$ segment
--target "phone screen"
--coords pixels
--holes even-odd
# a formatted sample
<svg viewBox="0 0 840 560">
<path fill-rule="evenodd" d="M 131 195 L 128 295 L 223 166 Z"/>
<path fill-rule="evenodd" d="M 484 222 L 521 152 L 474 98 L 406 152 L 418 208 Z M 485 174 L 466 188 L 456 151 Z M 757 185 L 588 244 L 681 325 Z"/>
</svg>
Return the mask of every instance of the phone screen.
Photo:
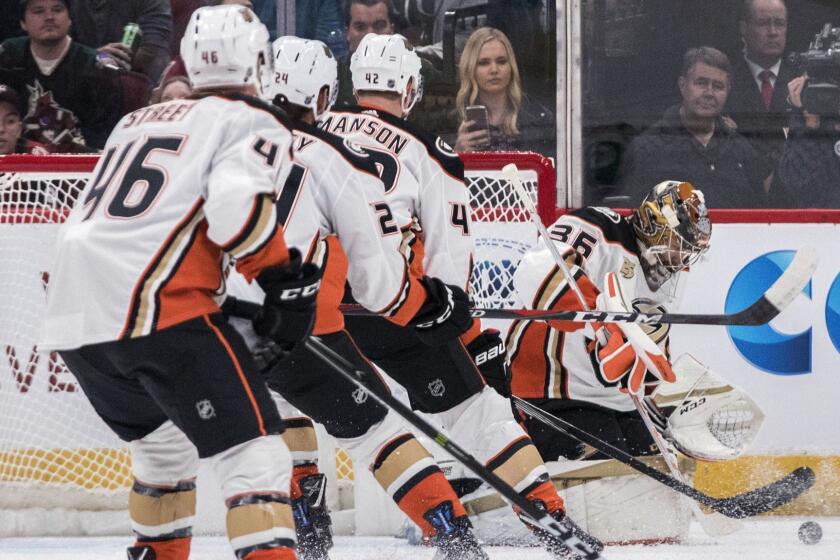
<svg viewBox="0 0 840 560">
<path fill-rule="evenodd" d="M 481 130 L 489 130 L 487 112 L 486 107 L 482 105 L 476 105 L 472 106 L 469 106 L 465 108 L 466 119 L 474 123 L 470 128 L 470 132 Z"/>
</svg>

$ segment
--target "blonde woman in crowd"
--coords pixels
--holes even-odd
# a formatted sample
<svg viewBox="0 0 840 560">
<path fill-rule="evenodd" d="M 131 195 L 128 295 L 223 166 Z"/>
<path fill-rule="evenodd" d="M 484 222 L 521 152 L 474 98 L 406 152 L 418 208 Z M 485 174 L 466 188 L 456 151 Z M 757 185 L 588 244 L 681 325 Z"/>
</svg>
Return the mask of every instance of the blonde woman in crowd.
<svg viewBox="0 0 840 560">
<path fill-rule="evenodd" d="M 454 147 L 458 152 L 477 151 L 529 150 L 542 152 L 553 151 L 554 131 L 554 121 L 552 113 L 546 108 L 531 100 L 523 93 L 518 66 L 510 41 L 505 34 L 495 28 L 483 27 L 476 30 L 468 39 L 461 56 L 459 65 L 460 85 L 455 104 L 460 122 Z M 467 109 L 481 105 L 484 109 L 477 108 Z M 486 109 L 486 126 L 483 121 Z"/>
</svg>

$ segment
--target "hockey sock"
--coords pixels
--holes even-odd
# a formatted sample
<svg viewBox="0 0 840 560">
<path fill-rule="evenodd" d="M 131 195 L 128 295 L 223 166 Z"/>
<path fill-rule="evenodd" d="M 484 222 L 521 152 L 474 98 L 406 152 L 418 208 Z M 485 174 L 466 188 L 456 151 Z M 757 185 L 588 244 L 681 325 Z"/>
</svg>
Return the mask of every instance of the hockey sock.
<svg viewBox="0 0 840 560">
<path fill-rule="evenodd" d="M 447 508 L 447 519 L 442 519 L 440 527 L 446 527 L 449 519 L 467 516 L 463 506 L 448 481 L 427 450 L 410 434 L 403 434 L 389 441 L 382 449 L 373 464 L 372 471 L 377 481 L 388 493 L 401 510 L 416 524 L 420 527 L 425 537 L 432 537 L 438 530 L 430 520 L 439 521 L 437 517 L 425 515 L 445 502 L 451 503 L 451 511 Z"/>
<path fill-rule="evenodd" d="M 286 428 L 282 435 L 283 439 L 287 446 L 291 455 L 295 471 L 296 473 L 299 466 L 314 466 L 317 473 L 318 449 L 317 437 L 312 420 L 307 417 L 298 417 L 284 418 L 284 423 Z M 293 494 L 292 499 L 297 498 Z"/>
<path fill-rule="evenodd" d="M 526 490 L 523 494 L 526 499 L 531 502 L 539 501 L 544 505 L 545 511 L 554 516 L 555 512 L 565 512 L 565 508 L 563 500 L 559 495 L 553 483 L 549 480 L 537 481 L 536 485 L 531 489 Z"/>
<path fill-rule="evenodd" d="M 230 498 L 225 502 L 228 508 L 227 519 L 227 533 L 238 560 L 295 560 L 295 535 L 293 518 L 288 498 L 285 494 L 275 493 L 249 493 Z"/>
<path fill-rule="evenodd" d="M 175 487 L 163 488 L 151 486 L 135 479 L 129 498 L 129 510 L 133 529 L 137 536 L 135 547 L 148 547 L 154 550 L 157 560 L 187 560 L 190 551 L 192 522 L 195 514 L 195 482 L 192 480 L 179 482 Z"/>
</svg>

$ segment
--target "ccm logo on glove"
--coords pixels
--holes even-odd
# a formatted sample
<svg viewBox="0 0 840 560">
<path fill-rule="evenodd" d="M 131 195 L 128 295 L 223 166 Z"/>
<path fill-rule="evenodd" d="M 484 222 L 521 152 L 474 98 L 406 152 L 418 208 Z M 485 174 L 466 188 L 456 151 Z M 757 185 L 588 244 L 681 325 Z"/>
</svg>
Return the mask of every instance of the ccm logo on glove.
<svg viewBox="0 0 840 560">
<path fill-rule="evenodd" d="M 306 286 L 284 289 L 278 294 L 273 295 L 281 301 L 292 301 L 302 297 L 304 298 L 313 296 L 318 292 L 321 282 L 319 279 L 317 283 Z"/>
</svg>

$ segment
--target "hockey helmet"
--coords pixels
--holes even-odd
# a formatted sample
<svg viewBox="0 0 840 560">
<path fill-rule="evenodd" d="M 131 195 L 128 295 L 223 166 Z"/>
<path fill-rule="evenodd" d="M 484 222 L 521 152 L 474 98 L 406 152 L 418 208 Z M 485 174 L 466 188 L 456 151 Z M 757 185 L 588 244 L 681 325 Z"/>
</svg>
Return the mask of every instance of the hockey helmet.
<svg viewBox="0 0 840 560">
<path fill-rule="evenodd" d="M 422 96 L 421 61 L 408 40 L 401 35 L 380 35 L 369 33 L 362 39 L 352 57 L 350 66 L 354 91 L 374 91 L 399 93 L 404 117 Z"/>
<path fill-rule="evenodd" d="M 195 89 L 222 87 L 238 87 L 252 85 L 256 87 L 258 94 L 262 93 L 264 81 L 268 80 L 271 62 L 268 31 L 251 10 L 241 5 L 219 5 L 199 8 L 193 12 L 181 43 L 181 53 L 189 77 Z"/>
<path fill-rule="evenodd" d="M 644 246 L 643 255 L 648 264 L 655 266 L 658 272 L 665 278 L 690 266 L 710 247 L 711 225 L 702 191 L 695 189 L 691 183 L 678 181 L 665 181 L 658 184 L 647 194 L 638 208 L 634 210 L 630 219 L 637 236 Z"/>
<path fill-rule="evenodd" d="M 337 97 L 338 87 L 337 63 L 328 47 L 320 41 L 303 39 L 292 36 L 284 36 L 275 40 L 273 44 L 274 64 L 273 79 L 266 93 L 269 101 L 274 100 L 278 94 L 289 103 L 311 109 L 317 119 L 322 114 L 330 110 Z M 323 111 L 318 111 L 318 96 L 324 85 L 329 88 L 327 105 Z"/>
</svg>

